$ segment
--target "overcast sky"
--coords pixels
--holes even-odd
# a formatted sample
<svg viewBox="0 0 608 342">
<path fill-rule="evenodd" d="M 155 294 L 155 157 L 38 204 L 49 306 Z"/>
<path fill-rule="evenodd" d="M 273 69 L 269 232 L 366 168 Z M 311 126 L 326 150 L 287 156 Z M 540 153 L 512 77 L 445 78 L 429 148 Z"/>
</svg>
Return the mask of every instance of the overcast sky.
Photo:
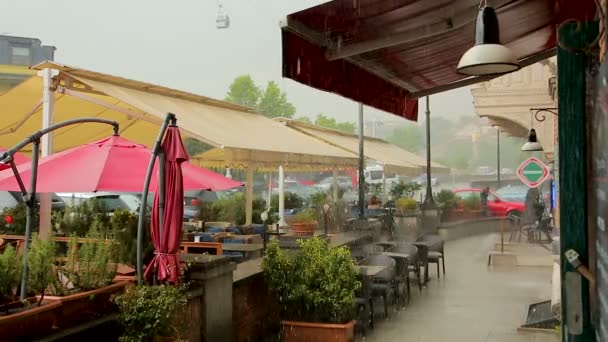
<svg viewBox="0 0 608 342">
<path fill-rule="evenodd" d="M 297 116 L 314 116 L 322 112 L 341 120 L 356 121 L 357 105 L 352 101 L 335 95 L 322 92 L 281 77 L 281 46 L 279 20 L 290 13 L 320 4 L 322 0 L 229 0 L 221 1 L 231 20 L 231 27 L 225 31 L 214 28 L 219 3 L 215 0 L 108 0 L 100 1 L 66 0 L 53 1 L 39 0 L 0 0 L 0 34 L 40 38 L 45 45 L 57 46 L 55 60 L 61 63 L 180 89 L 216 98 L 223 98 L 231 81 L 238 75 L 250 74 L 260 86 L 271 80 L 276 81 L 287 94 L 289 99 L 297 107 Z M 430 97 L 432 115 L 447 117 L 472 116 L 474 112 L 469 87 Z M 395 116 L 366 108 L 366 120 L 375 116 L 381 120 L 395 120 Z M 420 114 L 423 115 L 424 103 L 420 102 Z"/>
</svg>

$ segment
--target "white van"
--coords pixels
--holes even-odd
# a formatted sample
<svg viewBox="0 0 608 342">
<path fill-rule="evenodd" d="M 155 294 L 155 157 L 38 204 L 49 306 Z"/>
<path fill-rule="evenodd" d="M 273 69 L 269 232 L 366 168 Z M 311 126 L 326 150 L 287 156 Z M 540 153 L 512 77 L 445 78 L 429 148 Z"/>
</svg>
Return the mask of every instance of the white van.
<svg viewBox="0 0 608 342">
<path fill-rule="evenodd" d="M 388 188 L 394 183 L 399 183 L 399 176 L 394 173 L 385 173 L 383 167 L 378 165 L 374 166 L 370 166 L 366 167 L 364 171 L 365 179 L 366 183 L 371 184 L 383 184 L 383 175 Z"/>
</svg>

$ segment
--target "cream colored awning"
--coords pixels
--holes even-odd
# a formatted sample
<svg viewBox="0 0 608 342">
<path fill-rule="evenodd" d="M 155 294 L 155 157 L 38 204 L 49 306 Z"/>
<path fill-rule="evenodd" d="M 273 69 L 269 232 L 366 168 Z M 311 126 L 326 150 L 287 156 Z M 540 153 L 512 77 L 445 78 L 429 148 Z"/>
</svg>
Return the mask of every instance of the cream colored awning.
<svg viewBox="0 0 608 342">
<path fill-rule="evenodd" d="M 277 167 L 281 165 L 321 165 L 328 168 L 350 166 L 356 166 L 357 156 L 351 153 L 290 129 L 280 123 L 253 112 L 247 108 L 221 101 L 177 90 L 82 69 L 74 68 L 50 62 L 46 62 L 33 67 L 38 70 L 46 68 L 57 70 L 54 87 L 56 100 L 53 123 L 73 118 L 93 116 L 115 120 L 121 124 L 121 136 L 150 146 L 156 137 L 159 125 L 169 111 L 176 114 L 180 128 L 184 134 L 217 147 L 221 153 L 224 167 L 250 166 Z M 42 79 L 36 75 L 0 97 L 0 106 L 5 114 L 0 117 L 0 146 L 10 147 L 41 127 L 41 111 Z M 111 129 L 103 125 L 87 124 L 69 127 L 54 134 L 54 152 L 60 151 L 111 134 Z"/>
<path fill-rule="evenodd" d="M 364 142 L 364 153 L 366 158 L 373 160 L 383 165 L 386 172 L 395 173 L 402 175 L 418 175 L 426 169 L 426 159 L 385 141 L 381 139 L 369 137 L 365 137 Z M 324 142 L 353 153 L 357 153 L 359 141 L 357 135 L 342 132 L 308 124 L 302 122 L 280 118 L 274 120 L 284 123 L 288 127 L 316 138 Z M 449 168 L 437 163 L 431 162 L 432 172 L 449 172 Z"/>
</svg>

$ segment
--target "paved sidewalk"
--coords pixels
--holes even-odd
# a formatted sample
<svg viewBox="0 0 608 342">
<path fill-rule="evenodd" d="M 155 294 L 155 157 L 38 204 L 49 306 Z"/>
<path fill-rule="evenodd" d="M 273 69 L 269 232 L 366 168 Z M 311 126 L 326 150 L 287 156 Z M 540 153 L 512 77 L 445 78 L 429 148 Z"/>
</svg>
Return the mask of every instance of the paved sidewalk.
<svg viewBox="0 0 608 342">
<path fill-rule="evenodd" d="M 389 320 L 384 320 L 379 316 L 379 321 L 374 330 L 368 332 L 367 341 L 390 342 L 394 341 L 423 342 L 554 342 L 561 340 L 557 334 L 520 332 L 516 330 L 525 320 L 528 304 L 550 299 L 552 269 L 548 267 L 487 267 L 487 254 L 499 237 L 493 234 L 451 241 L 445 247 L 447 277 L 437 280 L 435 265 L 430 266 L 431 281 L 420 295 L 417 287 L 412 287 L 413 296 L 409 305 L 400 311 L 391 311 Z"/>
</svg>

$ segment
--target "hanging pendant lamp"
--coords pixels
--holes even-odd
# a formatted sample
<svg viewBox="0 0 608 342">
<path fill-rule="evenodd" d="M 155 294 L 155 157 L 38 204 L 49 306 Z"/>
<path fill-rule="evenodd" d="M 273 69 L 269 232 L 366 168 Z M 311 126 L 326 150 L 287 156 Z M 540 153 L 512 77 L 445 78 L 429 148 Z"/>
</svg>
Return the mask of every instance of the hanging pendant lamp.
<svg viewBox="0 0 608 342">
<path fill-rule="evenodd" d="M 537 151 L 542 151 L 544 150 L 541 144 L 538 142 L 536 132 L 534 128 L 531 128 L 529 133 L 528 140 L 522 147 L 521 150 L 522 151 L 532 152 Z"/>
<path fill-rule="evenodd" d="M 500 44 L 499 25 L 497 16 L 494 8 L 485 5 L 479 11 L 476 24 L 475 45 L 462 55 L 457 67 L 457 71 L 462 74 L 470 76 L 502 74 L 519 70 L 520 66 L 513 52 L 507 47 Z"/>
</svg>

